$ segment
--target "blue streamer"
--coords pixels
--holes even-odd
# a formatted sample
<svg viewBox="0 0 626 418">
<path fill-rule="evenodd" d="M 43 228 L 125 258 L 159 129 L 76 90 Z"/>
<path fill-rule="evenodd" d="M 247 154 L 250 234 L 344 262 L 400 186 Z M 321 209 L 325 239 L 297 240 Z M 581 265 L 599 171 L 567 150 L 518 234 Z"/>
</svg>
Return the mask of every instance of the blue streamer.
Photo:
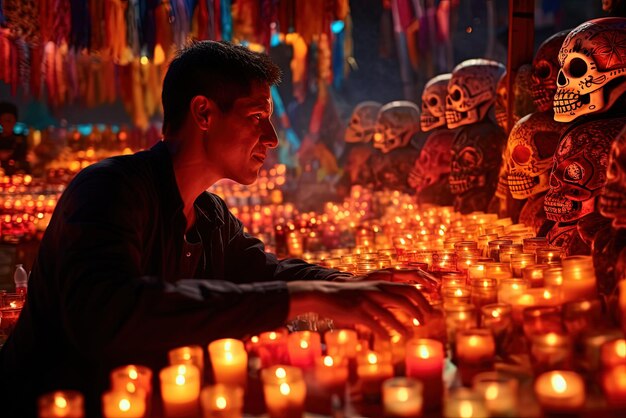
<svg viewBox="0 0 626 418">
<path fill-rule="evenodd" d="M 275 113 L 280 118 L 287 117 L 285 110 L 284 104 L 278 90 L 275 86 L 271 86 L 271 95 L 273 100 Z M 286 132 L 285 133 L 287 141 L 289 142 L 293 151 L 297 151 L 300 147 L 301 142 L 298 136 L 291 126 L 283 126 Z"/>
<path fill-rule="evenodd" d="M 345 34 L 344 30 L 345 26 L 343 21 L 336 21 L 331 24 L 331 29 L 334 34 L 334 44 L 332 50 L 332 60 L 333 82 L 333 86 L 338 89 L 342 86 L 344 79 L 344 50 L 343 46 L 344 42 Z"/>
<path fill-rule="evenodd" d="M 221 0 L 221 5 L 220 9 L 222 29 L 222 39 L 228 41 L 232 41 L 232 27 L 231 4 L 231 0 Z"/>
</svg>

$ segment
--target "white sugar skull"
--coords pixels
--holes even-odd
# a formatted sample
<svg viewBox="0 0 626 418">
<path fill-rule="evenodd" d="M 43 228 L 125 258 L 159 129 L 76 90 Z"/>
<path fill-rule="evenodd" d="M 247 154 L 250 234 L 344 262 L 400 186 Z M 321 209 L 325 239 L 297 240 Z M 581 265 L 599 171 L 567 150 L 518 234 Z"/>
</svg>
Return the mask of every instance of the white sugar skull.
<svg viewBox="0 0 626 418">
<path fill-rule="evenodd" d="M 602 18 L 585 22 L 570 32 L 564 41 L 559 53 L 560 68 L 557 79 L 557 91 L 554 97 L 555 120 L 562 122 L 568 122 L 586 114 L 607 111 L 620 96 L 626 91 L 626 18 Z"/>
<path fill-rule="evenodd" d="M 412 137 L 419 132 L 420 124 L 420 112 L 418 107 L 414 103 L 407 101 L 393 101 L 383 106 L 378 113 L 374 137 L 374 147 L 381 150 L 383 153 L 387 153 L 395 149 L 404 147 L 409 144 Z"/>
<path fill-rule="evenodd" d="M 498 62 L 482 59 L 472 59 L 463 62 L 455 67 L 448 85 L 448 94 L 446 100 L 446 119 L 448 128 L 453 129 L 460 126 L 476 123 L 484 119 L 496 98 L 496 89 L 498 81 L 505 71 L 505 67 Z"/>
<path fill-rule="evenodd" d="M 566 30 L 553 35 L 544 41 L 539 47 L 532 62 L 531 91 L 533 100 L 538 110 L 542 112 L 552 110 L 553 102 L 557 87 L 557 77 L 560 68 L 559 59 L 559 51 L 563 43 L 570 31 Z"/>
<path fill-rule="evenodd" d="M 626 129 L 623 129 L 613 143 L 609 155 L 606 184 L 599 198 L 599 211 L 604 216 L 612 219 L 613 228 L 626 228 Z"/>
<path fill-rule="evenodd" d="M 451 74 L 448 73 L 437 76 L 428 81 L 425 86 L 422 96 L 421 130 L 427 132 L 440 127 L 446 127 L 445 107 L 448 83 L 451 78 Z"/>
<path fill-rule="evenodd" d="M 372 101 L 366 101 L 358 104 L 353 111 L 351 117 L 350 121 L 345 133 L 345 141 L 348 143 L 366 143 L 372 140 L 375 130 L 376 118 L 380 109 L 382 106 L 380 103 Z"/>
<path fill-rule="evenodd" d="M 554 157 L 553 167 L 550 176 L 550 188 L 546 194 L 544 201 L 544 208 L 547 219 L 559 222 L 568 222 L 577 220 L 595 211 L 596 198 L 605 184 L 609 150 L 612 141 L 619 133 L 626 122 L 626 118 L 614 118 L 587 122 L 571 129 L 561 139 Z"/>
<path fill-rule="evenodd" d="M 554 121 L 550 113 L 542 112 L 537 112 L 526 116 L 518 121 L 510 133 L 505 154 L 508 174 L 507 179 L 508 187 L 514 199 L 525 199 L 531 196 L 546 191 L 549 187 L 550 170 L 552 166 L 554 153 L 563 130 L 567 125 Z"/>
</svg>

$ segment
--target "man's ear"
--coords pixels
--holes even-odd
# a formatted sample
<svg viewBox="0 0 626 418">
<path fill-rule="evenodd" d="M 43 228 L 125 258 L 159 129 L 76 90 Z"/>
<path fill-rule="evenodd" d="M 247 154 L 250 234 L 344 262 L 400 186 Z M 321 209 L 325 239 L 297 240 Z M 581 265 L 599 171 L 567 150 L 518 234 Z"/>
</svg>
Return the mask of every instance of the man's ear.
<svg viewBox="0 0 626 418">
<path fill-rule="evenodd" d="M 194 96 L 190 103 L 190 114 L 193 120 L 200 130 L 204 131 L 208 129 L 213 117 L 216 115 L 217 107 L 215 102 L 202 95 Z"/>
</svg>

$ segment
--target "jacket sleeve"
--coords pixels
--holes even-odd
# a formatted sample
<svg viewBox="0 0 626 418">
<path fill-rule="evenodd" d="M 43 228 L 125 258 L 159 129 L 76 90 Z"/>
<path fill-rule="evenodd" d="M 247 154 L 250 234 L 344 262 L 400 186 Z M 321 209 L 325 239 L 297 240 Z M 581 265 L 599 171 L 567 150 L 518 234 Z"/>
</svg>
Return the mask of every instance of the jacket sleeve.
<svg viewBox="0 0 626 418">
<path fill-rule="evenodd" d="M 346 276 L 351 276 L 350 274 L 308 263 L 300 259 L 290 258 L 279 260 L 274 254 L 266 252 L 263 242 L 245 232 L 242 223 L 224 205 L 227 241 L 225 252 L 225 271 L 227 279 L 239 283 L 244 283 L 258 281 L 272 281 L 317 280 L 332 280 Z"/>
<path fill-rule="evenodd" d="M 153 200 L 148 198 L 143 187 L 132 186 L 138 182 L 127 176 L 123 170 L 96 170 L 84 174 L 68 188 L 60 203 L 50 228 L 52 248 L 57 258 L 55 272 L 57 289 L 52 288 L 51 297 L 59 298 L 63 326 L 78 349 L 90 358 L 124 357 L 124 353 L 133 353 L 134 358 L 141 358 L 142 354 L 160 353 L 177 346 L 189 344 L 204 344 L 214 339 L 228 337 L 240 338 L 248 334 L 277 327 L 283 323 L 288 311 L 288 293 L 285 284 L 279 281 L 260 283 L 237 284 L 220 281 L 186 280 L 170 283 L 158 277 L 141 277 L 143 259 L 145 231 L 151 223 L 161 221 L 150 217 Z"/>
</svg>

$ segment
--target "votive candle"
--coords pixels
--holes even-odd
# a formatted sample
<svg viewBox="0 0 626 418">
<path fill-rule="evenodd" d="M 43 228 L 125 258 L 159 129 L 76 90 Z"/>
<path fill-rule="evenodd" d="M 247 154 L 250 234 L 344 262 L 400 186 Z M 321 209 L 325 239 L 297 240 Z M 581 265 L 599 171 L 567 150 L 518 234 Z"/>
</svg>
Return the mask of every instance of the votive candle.
<svg viewBox="0 0 626 418">
<path fill-rule="evenodd" d="M 208 350 L 212 366 L 215 382 L 235 386 L 246 387 L 247 377 L 248 356 L 242 341 L 228 338 L 213 341 L 208 346 Z"/>
</svg>

